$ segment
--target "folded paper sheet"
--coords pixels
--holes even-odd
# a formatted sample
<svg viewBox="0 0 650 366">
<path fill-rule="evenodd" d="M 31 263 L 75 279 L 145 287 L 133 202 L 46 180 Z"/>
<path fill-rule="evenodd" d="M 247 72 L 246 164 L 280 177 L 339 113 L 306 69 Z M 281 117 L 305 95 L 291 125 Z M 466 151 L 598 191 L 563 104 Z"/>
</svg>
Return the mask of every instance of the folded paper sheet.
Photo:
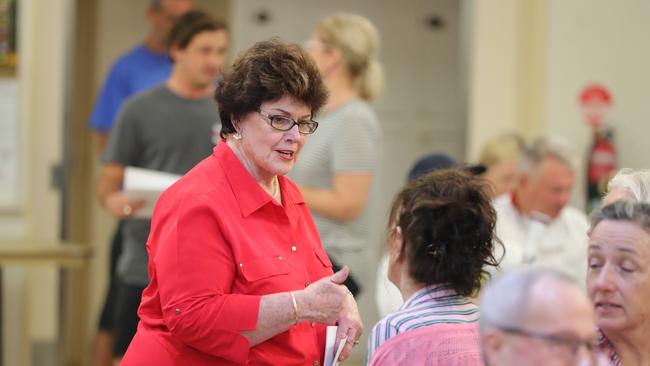
<svg viewBox="0 0 650 366">
<path fill-rule="evenodd" d="M 145 206 L 133 213 L 133 216 L 139 218 L 151 218 L 154 206 L 161 193 L 179 179 L 182 176 L 169 173 L 128 166 L 125 169 L 123 190 L 126 195 L 131 198 L 145 200 Z"/>
<path fill-rule="evenodd" d="M 325 349 L 324 366 L 338 366 L 339 364 L 338 359 L 345 345 L 347 337 L 345 337 L 339 341 L 338 345 L 336 345 L 336 335 L 338 326 L 328 326 L 326 329 L 326 342 Z"/>
</svg>

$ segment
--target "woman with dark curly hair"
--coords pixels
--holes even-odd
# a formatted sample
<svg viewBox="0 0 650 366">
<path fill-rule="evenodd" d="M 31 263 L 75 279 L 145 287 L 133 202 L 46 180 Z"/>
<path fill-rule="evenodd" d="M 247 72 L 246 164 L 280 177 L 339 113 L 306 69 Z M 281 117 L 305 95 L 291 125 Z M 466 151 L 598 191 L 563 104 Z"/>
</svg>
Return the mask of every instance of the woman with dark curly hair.
<svg viewBox="0 0 650 366">
<path fill-rule="evenodd" d="M 325 324 L 338 323 L 338 340 L 347 335 L 347 342 L 340 359 L 345 359 L 361 334 L 362 326 L 354 299 L 342 283 L 350 271 L 345 267 L 334 275 L 308 209 L 296 185 L 286 178 L 307 139 L 319 127 L 313 118 L 325 103 L 327 92 L 316 67 L 308 55 L 299 46 L 273 39 L 256 44 L 237 59 L 216 92 L 222 124 L 221 138 L 212 155 L 201 162 L 160 197 L 155 209 L 148 244 L 150 284 L 144 291 L 138 314 L 142 321 L 121 365 L 319 365 L 324 361 Z"/>
<path fill-rule="evenodd" d="M 494 242 L 498 243 L 494 235 L 496 215 L 492 207 L 488 184 L 485 180 L 463 170 L 449 169 L 427 174 L 408 184 L 395 198 L 389 220 L 388 244 L 389 264 L 388 277 L 399 289 L 405 302 L 398 311 L 388 315 L 375 326 L 369 339 L 367 365 L 482 365 L 478 330 L 479 308 L 467 298 L 478 291 L 483 276 L 487 274 L 483 266 L 498 266 L 493 254 Z"/>
</svg>

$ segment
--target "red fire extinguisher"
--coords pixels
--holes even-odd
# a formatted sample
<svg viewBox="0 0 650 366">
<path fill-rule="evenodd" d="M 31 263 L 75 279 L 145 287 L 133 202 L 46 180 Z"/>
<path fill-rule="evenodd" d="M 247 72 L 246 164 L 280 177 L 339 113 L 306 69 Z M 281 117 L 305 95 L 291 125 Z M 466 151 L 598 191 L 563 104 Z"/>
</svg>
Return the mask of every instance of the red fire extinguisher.
<svg viewBox="0 0 650 366">
<path fill-rule="evenodd" d="M 598 206 L 604 192 L 604 184 L 616 170 L 617 161 L 616 154 L 616 149 L 613 140 L 613 133 L 611 130 L 597 129 L 594 132 L 594 141 L 590 153 L 588 163 L 588 175 L 587 179 L 588 187 L 588 205 L 589 211 Z"/>
</svg>

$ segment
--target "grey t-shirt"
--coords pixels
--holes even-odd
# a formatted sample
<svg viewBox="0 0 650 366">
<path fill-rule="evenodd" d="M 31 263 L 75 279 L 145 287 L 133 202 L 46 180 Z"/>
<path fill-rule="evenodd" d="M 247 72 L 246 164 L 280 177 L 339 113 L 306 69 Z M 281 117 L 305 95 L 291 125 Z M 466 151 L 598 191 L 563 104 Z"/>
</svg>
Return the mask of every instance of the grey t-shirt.
<svg viewBox="0 0 650 366">
<path fill-rule="evenodd" d="M 369 173 L 373 175 L 372 184 L 366 207 L 358 218 L 349 222 L 337 221 L 312 212 L 313 217 L 319 231 L 323 245 L 329 255 L 341 265 L 348 265 L 358 280 L 364 278 L 367 272 L 366 264 L 368 260 L 367 256 L 369 247 L 371 206 L 378 196 L 378 171 L 382 138 L 381 129 L 375 113 L 367 102 L 359 100 L 352 100 L 336 110 L 318 117 L 319 126 L 316 132 L 308 138 L 289 177 L 299 185 L 332 190 L 334 176 L 338 173 Z"/>
<path fill-rule="evenodd" d="M 133 97 L 126 102 L 118 114 L 116 125 L 110 135 L 107 147 L 102 158 L 104 162 L 112 162 L 127 166 L 138 167 L 176 174 L 184 174 L 200 161 L 210 155 L 214 146 L 213 135 L 219 131 L 221 126 L 216 105 L 211 97 L 199 99 L 186 99 L 175 94 L 164 84 Z M 137 285 L 144 285 L 148 284 L 146 242 L 149 233 L 150 219 L 126 219 L 123 226 L 123 250 L 117 265 L 117 273 L 121 280 L 128 284 Z"/>
</svg>

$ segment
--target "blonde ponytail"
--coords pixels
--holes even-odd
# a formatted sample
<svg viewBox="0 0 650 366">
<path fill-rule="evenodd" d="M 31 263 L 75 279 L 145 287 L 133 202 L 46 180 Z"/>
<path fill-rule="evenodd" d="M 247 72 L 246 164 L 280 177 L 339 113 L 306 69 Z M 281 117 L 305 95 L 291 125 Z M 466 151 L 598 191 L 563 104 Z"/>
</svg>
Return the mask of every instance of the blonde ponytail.
<svg viewBox="0 0 650 366">
<path fill-rule="evenodd" d="M 383 67 L 376 59 L 380 43 L 378 31 L 370 21 L 364 17 L 354 14 L 336 14 L 323 19 L 316 30 L 320 39 L 326 47 L 339 49 L 354 85 L 362 98 L 368 101 L 374 100 L 382 94 L 384 87 L 384 80 Z"/>
<path fill-rule="evenodd" d="M 383 94 L 384 88 L 384 78 L 383 67 L 377 60 L 370 60 L 367 67 L 362 72 L 358 79 L 358 88 L 361 98 L 367 101 L 372 101 L 377 99 Z"/>
</svg>

